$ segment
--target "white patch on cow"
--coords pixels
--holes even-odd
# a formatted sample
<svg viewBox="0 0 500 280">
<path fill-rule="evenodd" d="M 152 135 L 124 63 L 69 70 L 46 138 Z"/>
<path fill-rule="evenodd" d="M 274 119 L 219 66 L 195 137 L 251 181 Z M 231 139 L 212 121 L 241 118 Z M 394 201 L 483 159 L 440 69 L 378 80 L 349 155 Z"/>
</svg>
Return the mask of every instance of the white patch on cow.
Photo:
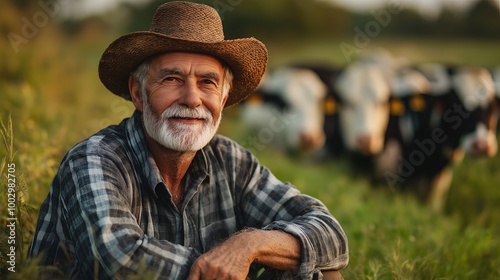
<svg viewBox="0 0 500 280">
<path fill-rule="evenodd" d="M 473 133 L 471 133 L 463 137 L 461 144 L 463 149 L 467 155 L 476 157 L 481 156 L 491 157 L 496 155 L 498 149 L 498 145 L 496 137 L 494 131 L 488 130 L 484 123 L 478 123 L 476 128 Z"/>
<path fill-rule="evenodd" d="M 445 66 L 441 64 L 436 64 L 431 63 L 427 64 L 423 64 L 418 66 L 418 68 L 425 76 L 429 80 L 430 86 L 429 93 L 436 96 L 442 95 L 448 93 L 451 87 L 451 80 Z"/>
<path fill-rule="evenodd" d="M 373 63 L 360 63 L 356 62 L 349 65 L 340 76 L 336 83 L 336 88 L 342 101 L 342 105 L 339 111 L 341 130 L 345 145 L 348 149 L 366 154 L 376 154 L 382 150 L 384 142 L 384 136 L 387 126 L 389 114 L 389 109 L 388 102 L 390 95 L 390 88 L 387 76 L 381 71 L 381 67 Z"/>
<path fill-rule="evenodd" d="M 500 67 L 496 67 L 492 72 L 492 76 L 495 86 L 496 95 L 499 99 L 500 97 Z"/>
<path fill-rule="evenodd" d="M 399 97 L 403 97 L 412 95 L 417 94 L 428 93 L 431 87 L 429 80 L 419 71 L 410 69 L 403 70 L 394 77 L 391 82 L 391 91 L 393 96 Z"/>
<path fill-rule="evenodd" d="M 381 66 L 384 70 L 388 70 L 392 71 L 396 66 L 396 61 L 392 55 L 387 49 L 383 48 L 376 48 L 372 49 L 366 50 L 360 54 L 360 55 L 357 59 L 356 63 L 360 63 L 375 64 Z"/>
<path fill-rule="evenodd" d="M 477 107 L 485 108 L 490 104 L 495 95 L 495 90 L 493 80 L 491 74 L 484 68 L 465 67 L 458 69 L 452 78 L 452 82 L 457 94 L 464 106 L 469 111 L 474 111 Z"/>
</svg>

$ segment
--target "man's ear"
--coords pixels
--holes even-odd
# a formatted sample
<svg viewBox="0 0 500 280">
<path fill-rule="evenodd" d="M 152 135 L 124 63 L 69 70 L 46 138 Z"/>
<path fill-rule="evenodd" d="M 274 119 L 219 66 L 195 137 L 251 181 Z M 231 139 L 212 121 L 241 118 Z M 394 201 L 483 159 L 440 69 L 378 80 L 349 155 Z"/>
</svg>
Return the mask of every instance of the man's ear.
<svg viewBox="0 0 500 280">
<path fill-rule="evenodd" d="M 227 94 L 226 95 L 223 99 L 221 105 L 223 106 L 221 106 L 223 109 L 228 99 L 229 95 L 229 93 Z"/>
<path fill-rule="evenodd" d="M 131 98 L 131 99 L 135 107 L 138 111 L 142 112 L 143 104 L 142 95 L 141 93 L 139 84 L 136 78 L 131 75 L 129 76 L 128 85 Z"/>
</svg>

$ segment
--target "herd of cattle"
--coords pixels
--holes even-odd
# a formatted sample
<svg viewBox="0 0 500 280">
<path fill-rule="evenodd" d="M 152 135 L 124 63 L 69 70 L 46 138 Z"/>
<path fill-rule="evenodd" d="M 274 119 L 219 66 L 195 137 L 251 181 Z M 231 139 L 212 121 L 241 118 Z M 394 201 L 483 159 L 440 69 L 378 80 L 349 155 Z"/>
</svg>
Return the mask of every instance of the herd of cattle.
<svg viewBox="0 0 500 280">
<path fill-rule="evenodd" d="M 268 73 L 256 92 L 245 102 L 241 104 L 241 116 L 245 125 L 256 132 L 274 128 L 273 140 L 289 151 L 306 151 L 308 155 L 338 158 L 347 158 L 353 162 L 356 169 L 368 171 L 371 177 L 380 179 L 391 187 L 413 192 L 424 202 L 438 210 L 443 206 L 452 178 L 452 165 L 460 161 L 464 155 L 478 157 L 493 157 L 497 151 L 496 137 L 498 112 L 500 107 L 500 67 L 495 69 L 473 66 L 458 66 L 429 63 L 415 65 L 404 59 L 393 57 L 390 53 L 377 51 L 361 56 L 357 60 L 342 68 L 314 65 L 293 65 L 277 68 Z M 279 114 L 286 121 L 280 126 L 269 122 Z"/>
</svg>

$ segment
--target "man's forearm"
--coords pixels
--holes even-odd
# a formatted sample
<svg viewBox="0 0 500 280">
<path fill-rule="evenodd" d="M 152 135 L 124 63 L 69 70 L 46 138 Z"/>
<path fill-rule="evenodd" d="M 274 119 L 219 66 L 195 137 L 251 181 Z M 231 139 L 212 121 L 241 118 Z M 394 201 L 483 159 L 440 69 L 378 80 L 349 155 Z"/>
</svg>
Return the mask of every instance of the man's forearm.
<svg viewBox="0 0 500 280">
<path fill-rule="evenodd" d="M 251 264 L 255 262 L 278 270 L 296 270 L 300 263 L 300 257 L 301 249 L 299 241 L 291 235 L 278 230 L 261 230 L 253 229 L 251 230 L 245 230 L 232 236 L 221 244 L 198 258 L 193 265 L 188 280 L 201 279 L 244 279 L 248 273 Z"/>
<path fill-rule="evenodd" d="M 253 262 L 255 262 L 279 270 L 294 270 L 300 265 L 301 247 L 299 240 L 290 234 L 277 230 L 249 230 L 234 236 L 243 240 L 241 241 L 247 240 L 248 244 L 253 247 Z"/>
</svg>

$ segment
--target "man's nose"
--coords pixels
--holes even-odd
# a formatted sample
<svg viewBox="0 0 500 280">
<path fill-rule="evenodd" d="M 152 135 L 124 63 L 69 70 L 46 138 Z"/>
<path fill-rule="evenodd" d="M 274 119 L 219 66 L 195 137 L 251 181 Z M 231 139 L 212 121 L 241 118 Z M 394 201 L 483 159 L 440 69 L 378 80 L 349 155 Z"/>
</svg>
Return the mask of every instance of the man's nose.
<svg viewBox="0 0 500 280">
<path fill-rule="evenodd" d="M 179 104 L 185 106 L 189 108 L 195 108 L 201 105 L 202 104 L 201 97 L 200 99 L 201 92 L 197 85 L 198 84 L 194 81 L 189 81 L 189 80 L 185 82 L 181 95 L 178 100 Z"/>
</svg>

